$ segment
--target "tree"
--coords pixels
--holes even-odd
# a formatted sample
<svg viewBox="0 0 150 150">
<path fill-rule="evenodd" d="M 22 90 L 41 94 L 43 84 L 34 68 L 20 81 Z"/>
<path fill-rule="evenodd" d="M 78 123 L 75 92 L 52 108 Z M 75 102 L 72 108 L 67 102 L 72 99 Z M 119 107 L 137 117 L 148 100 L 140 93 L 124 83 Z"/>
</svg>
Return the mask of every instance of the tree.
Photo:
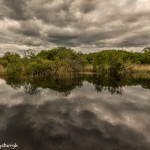
<svg viewBox="0 0 150 150">
<path fill-rule="evenodd" d="M 142 58 L 141 62 L 144 64 L 150 64 L 150 47 L 145 47 L 147 48 L 144 48 L 142 52 L 143 52 Z"/>
<path fill-rule="evenodd" d="M 6 52 L 3 57 L 3 60 L 5 60 L 9 63 L 17 63 L 20 59 L 20 55 L 16 53 Z"/>
</svg>

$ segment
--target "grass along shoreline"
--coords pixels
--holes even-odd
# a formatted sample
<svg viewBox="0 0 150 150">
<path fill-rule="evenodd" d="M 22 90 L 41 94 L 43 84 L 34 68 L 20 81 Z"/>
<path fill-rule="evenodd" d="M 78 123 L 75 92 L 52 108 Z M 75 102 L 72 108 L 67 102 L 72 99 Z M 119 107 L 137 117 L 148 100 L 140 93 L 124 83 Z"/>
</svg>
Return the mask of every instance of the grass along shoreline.
<svg viewBox="0 0 150 150">
<path fill-rule="evenodd" d="M 135 72 L 146 73 L 150 72 L 150 64 L 143 64 L 145 65 L 141 64 L 133 64 L 129 65 L 129 68 L 131 68 L 131 71 Z M 93 72 L 97 72 L 94 70 L 94 66 L 92 64 L 89 64 L 85 65 L 82 69 L 84 70 L 81 72 L 88 72 L 86 73 L 90 72 L 88 73 Z M 95 67 L 98 68 L 98 67 L 99 66 Z"/>
<path fill-rule="evenodd" d="M 134 73 L 146 73 L 147 76 L 149 74 L 150 76 L 150 64 L 142 65 L 144 64 L 133 64 L 128 67 L 132 69 L 130 70 Z M 93 65 L 91 64 L 86 64 L 84 67 L 80 68 L 78 72 L 75 73 L 84 74 L 99 74 L 102 72 L 97 71 L 95 71 L 99 69 L 95 69 Z M 1 64 L 0 67 L 0 75 L 5 75 L 7 72 L 7 68 L 4 68 Z M 99 66 L 95 67 L 98 68 L 98 67 Z"/>
</svg>

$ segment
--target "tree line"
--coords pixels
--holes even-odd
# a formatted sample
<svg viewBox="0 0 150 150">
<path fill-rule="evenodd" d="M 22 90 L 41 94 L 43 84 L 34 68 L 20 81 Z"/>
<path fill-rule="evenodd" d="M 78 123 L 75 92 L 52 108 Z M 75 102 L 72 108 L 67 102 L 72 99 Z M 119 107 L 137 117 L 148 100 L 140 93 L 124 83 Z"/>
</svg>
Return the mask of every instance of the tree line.
<svg viewBox="0 0 150 150">
<path fill-rule="evenodd" d="M 85 65 L 90 64 L 93 66 L 93 71 L 100 72 L 104 72 L 110 74 L 108 75 L 124 74 L 128 72 L 130 68 L 131 64 L 150 64 L 150 47 L 144 48 L 142 52 L 131 52 L 123 50 L 104 50 L 97 52 L 86 54 L 72 50 L 71 48 L 62 47 L 58 47 L 50 50 L 43 50 L 39 52 L 37 52 L 33 50 L 26 50 L 22 58 L 19 54 L 10 52 L 6 52 L 0 60 L 0 64 L 1 68 L 3 68 L 5 74 L 17 75 L 32 75 L 43 76 L 55 75 L 59 76 L 64 75 L 70 75 L 74 74 L 83 70 Z"/>
</svg>

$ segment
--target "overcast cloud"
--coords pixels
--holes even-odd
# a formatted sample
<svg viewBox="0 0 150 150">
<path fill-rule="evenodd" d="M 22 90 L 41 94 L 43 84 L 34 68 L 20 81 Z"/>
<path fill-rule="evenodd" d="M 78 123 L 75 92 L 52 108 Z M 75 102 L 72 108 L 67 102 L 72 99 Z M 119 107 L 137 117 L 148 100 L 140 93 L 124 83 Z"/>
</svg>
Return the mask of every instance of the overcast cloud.
<svg viewBox="0 0 150 150">
<path fill-rule="evenodd" d="M 9 50 L 13 50 L 15 51 L 29 49 L 29 48 L 36 49 L 48 49 L 53 47 L 62 46 L 71 47 L 77 50 L 83 50 L 83 52 L 87 52 L 93 50 L 109 48 L 123 48 L 137 50 L 139 51 L 145 47 L 150 45 L 150 0 L 37 0 L 0 0 L 0 49 L 1 53 Z"/>
</svg>

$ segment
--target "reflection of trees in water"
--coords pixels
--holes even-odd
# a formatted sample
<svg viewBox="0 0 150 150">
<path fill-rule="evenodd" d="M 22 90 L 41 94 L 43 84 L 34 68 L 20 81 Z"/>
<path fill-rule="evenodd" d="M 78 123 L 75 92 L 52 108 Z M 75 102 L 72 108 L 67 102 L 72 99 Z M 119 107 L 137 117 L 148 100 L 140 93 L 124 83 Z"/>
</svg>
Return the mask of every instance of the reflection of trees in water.
<svg viewBox="0 0 150 150">
<path fill-rule="evenodd" d="M 21 86 L 22 86 L 27 94 L 32 94 L 30 95 L 37 94 L 40 92 L 39 87 L 43 88 L 48 88 L 58 92 L 59 93 L 61 97 L 66 97 L 70 95 L 71 91 L 72 90 L 76 87 L 81 87 L 82 85 L 82 81 L 80 77 L 81 76 L 70 77 L 72 78 L 65 78 L 51 77 L 47 78 L 43 77 L 25 77 L 9 76 L 5 76 L 4 79 L 6 80 L 6 84 L 10 85 L 12 88 L 17 89 L 21 88 Z"/>
<path fill-rule="evenodd" d="M 59 97 L 63 98 L 64 97 L 68 97 L 70 95 L 71 91 L 68 91 L 64 92 L 59 92 Z"/>
<path fill-rule="evenodd" d="M 101 85 L 95 85 L 95 88 L 97 92 L 101 92 L 105 90 L 106 91 L 107 91 L 112 94 L 116 94 L 121 96 L 123 93 L 123 88 L 121 87 L 104 87 Z"/>
<path fill-rule="evenodd" d="M 100 85 L 95 85 L 95 88 L 97 92 L 102 92 L 104 87 Z"/>
<path fill-rule="evenodd" d="M 88 79 L 86 80 L 93 83 L 97 92 L 100 92 L 107 91 L 112 94 L 116 94 L 121 96 L 123 93 L 122 85 L 123 79 L 121 76 L 110 77 L 109 75 L 109 77 L 104 75 L 92 75 L 94 76 L 89 76 L 85 79 Z"/>
<path fill-rule="evenodd" d="M 114 94 L 114 93 L 121 96 L 123 94 L 123 90 L 122 87 L 108 87 L 108 91 L 112 94 Z"/>
<path fill-rule="evenodd" d="M 141 85 L 143 88 L 150 89 L 150 78 L 144 78 L 140 77 L 140 78 L 127 77 L 125 78 L 117 76 L 116 77 L 112 77 L 102 74 L 104 75 L 100 74 L 87 75 L 83 74 L 85 75 L 79 75 L 71 77 L 62 77 L 60 78 L 52 76 L 48 78 L 42 77 L 24 77 L 12 76 L 8 76 L 2 77 L 6 80 L 6 84 L 10 85 L 11 87 L 15 89 L 19 89 L 22 85 L 24 88 L 25 92 L 32 95 L 33 94 L 37 94 L 41 91 L 39 91 L 39 87 L 43 88 L 48 88 L 58 92 L 60 95 L 58 96 L 65 97 L 69 96 L 72 90 L 77 87 L 81 87 L 82 86 L 84 81 L 86 81 L 94 85 L 96 90 L 96 91 L 101 92 L 105 90 L 112 94 L 122 95 L 123 93 L 123 91 L 122 86 Z"/>
<path fill-rule="evenodd" d="M 3 77 L 5 80 L 7 85 L 9 85 L 13 88 L 17 90 L 18 89 L 23 85 L 24 81 L 24 80 L 17 76 L 5 76 Z"/>
<path fill-rule="evenodd" d="M 33 79 L 31 84 L 35 86 L 36 87 L 48 88 L 58 92 L 60 95 L 58 96 L 65 97 L 66 97 L 70 95 L 71 91 L 72 90 L 77 87 L 81 87 L 82 85 L 82 81 L 80 77 L 78 75 L 77 77 L 69 78 L 57 78 L 53 77 L 49 78 L 35 78 Z"/>
<path fill-rule="evenodd" d="M 17 84 L 11 84 L 11 87 L 17 90 L 20 89 L 21 85 Z"/>
<path fill-rule="evenodd" d="M 23 86 L 26 93 L 32 95 L 40 93 L 40 90 L 36 87 L 29 83 L 30 84 L 26 84 Z"/>
</svg>

